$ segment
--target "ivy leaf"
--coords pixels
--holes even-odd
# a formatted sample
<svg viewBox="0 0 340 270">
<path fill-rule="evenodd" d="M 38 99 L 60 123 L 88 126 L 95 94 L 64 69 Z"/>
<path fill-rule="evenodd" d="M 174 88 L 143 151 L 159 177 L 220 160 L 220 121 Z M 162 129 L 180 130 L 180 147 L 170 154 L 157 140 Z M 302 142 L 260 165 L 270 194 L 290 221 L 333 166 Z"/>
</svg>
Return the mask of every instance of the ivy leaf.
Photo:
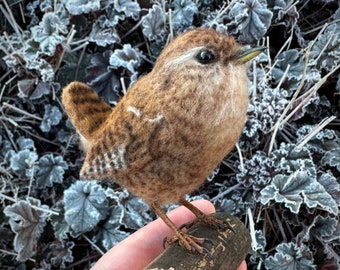
<svg viewBox="0 0 340 270">
<path fill-rule="evenodd" d="M 263 204 L 267 204 L 270 200 L 274 200 L 279 203 L 284 203 L 286 207 L 290 209 L 291 212 L 296 214 L 298 213 L 303 202 L 310 208 L 313 208 L 319 206 L 326 211 L 333 214 L 338 214 L 338 208 L 336 203 L 333 198 L 329 195 L 321 184 L 316 181 L 316 177 L 311 176 L 307 171 L 301 170 L 303 171 L 297 171 L 290 175 L 276 175 L 271 184 L 266 187 L 262 190 L 260 199 Z"/>
<path fill-rule="evenodd" d="M 13 154 L 10 158 L 10 166 L 13 171 L 20 177 L 31 177 L 34 171 L 34 165 L 38 158 L 38 155 L 34 152 L 27 149 L 25 149 Z"/>
<path fill-rule="evenodd" d="M 57 183 L 62 183 L 65 170 L 68 169 L 68 166 L 61 156 L 56 156 L 55 158 L 52 154 L 48 154 L 43 156 L 39 159 L 38 170 L 36 177 L 37 177 L 37 187 L 39 188 L 52 187 L 54 182 Z"/>
<path fill-rule="evenodd" d="M 271 11 L 264 7 L 260 1 L 256 0 L 244 0 L 236 3 L 235 4 L 229 13 L 229 17 L 234 19 L 226 26 L 235 34 L 240 34 L 239 39 L 243 42 L 248 43 L 252 43 L 258 40 L 264 36 L 268 29 L 270 25 L 271 21 L 273 15 Z"/>
<path fill-rule="evenodd" d="M 276 253 L 274 256 L 270 256 L 266 259 L 265 263 L 266 269 L 277 270 L 288 270 L 311 269 L 315 269 L 315 267 L 312 260 L 313 256 L 306 246 L 298 246 L 294 243 L 285 243 L 281 244 L 276 247 Z"/>
<path fill-rule="evenodd" d="M 46 105 L 45 106 L 45 111 L 42 122 L 41 121 L 40 129 L 44 132 L 49 132 L 52 126 L 58 125 L 60 121 L 62 118 L 62 114 L 59 108 L 58 107 L 48 104 Z"/>
<path fill-rule="evenodd" d="M 20 201 L 10 206 L 6 206 L 4 210 L 5 215 L 10 218 L 9 223 L 13 232 L 15 233 L 14 244 L 14 250 L 18 253 L 17 258 L 18 261 L 25 261 L 30 258 L 35 254 L 37 247 L 37 242 L 38 238 L 41 234 L 46 223 L 46 219 L 48 214 L 44 211 L 40 211 L 32 208 L 33 205 L 44 209 L 48 209 L 48 206 L 44 205 L 41 205 L 40 200 L 36 199 L 30 199 L 30 201 Z"/>
<path fill-rule="evenodd" d="M 78 181 L 73 184 L 64 192 L 64 196 L 65 220 L 76 233 L 80 233 L 88 231 L 94 228 L 98 223 L 98 222 L 106 217 L 108 213 L 108 202 L 105 195 L 105 191 L 100 185 L 93 181 Z"/>
<path fill-rule="evenodd" d="M 91 12 L 98 11 L 100 8 L 100 1 L 98 0 L 91 1 L 83 0 L 72 0 L 74 1 L 63 0 L 63 2 L 66 8 L 69 12 L 70 14 L 75 15 L 86 14 Z"/>
<path fill-rule="evenodd" d="M 164 40 L 165 33 L 164 24 L 164 13 L 162 9 L 159 5 L 154 4 L 152 8 L 153 9 L 149 9 L 148 14 L 143 17 L 142 20 L 142 30 L 143 34 L 149 41 L 153 41 L 160 42 Z"/>
<path fill-rule="evenodd" d="M 174 0 L 172 3 L 173 8 L 172 19 L 172 24 L 174 29 L 178 29 L 181 27 L 185 28 L 191 26 L 192 24 L 194 15 L 198 12 L 198 10 L 194 2 L 193 2 L 189 0 Z"/>
</svg>

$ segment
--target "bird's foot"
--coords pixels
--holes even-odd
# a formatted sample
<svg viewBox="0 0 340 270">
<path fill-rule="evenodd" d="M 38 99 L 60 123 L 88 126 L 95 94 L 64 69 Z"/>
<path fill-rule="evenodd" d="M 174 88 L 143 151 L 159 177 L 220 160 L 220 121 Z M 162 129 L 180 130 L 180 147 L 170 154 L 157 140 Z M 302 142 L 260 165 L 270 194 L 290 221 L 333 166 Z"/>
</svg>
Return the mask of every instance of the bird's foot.
<svg viewBox="0 0 340 270">
<path fill-rule="evenodd" d="M 184 224 L 180 226 L 180 229 L 185 228 L 190 229 L 194 224 L 199 223 L 205 226 L 213 228 L 217 230 L 218 229 L 228 229 L 234 232 L 234 230 L 230 223 L 229 222 L 225 220 L 221 220 L 212 216 L 204 214 L 200 214 L 202 215 L 197 216 L 197 218 L 190 222 Z"/>
<path fill-rule="evenodd" d="M 186 248 L 188 251 L 193 252 L 197 251 L 197 252 L 201 254 L 205 252 L 209 252 L 203 247 L 203 244 L 209 240 L 202 238 L 195 237 L 181 231 L 177 231 L 175 236 L 171 237 L 166 237 L 163 242 L 163 245 L 165 249 L 165 244 L 171 245 L 175 243 L 177 243 L 182 246 Z"/>
</svg>

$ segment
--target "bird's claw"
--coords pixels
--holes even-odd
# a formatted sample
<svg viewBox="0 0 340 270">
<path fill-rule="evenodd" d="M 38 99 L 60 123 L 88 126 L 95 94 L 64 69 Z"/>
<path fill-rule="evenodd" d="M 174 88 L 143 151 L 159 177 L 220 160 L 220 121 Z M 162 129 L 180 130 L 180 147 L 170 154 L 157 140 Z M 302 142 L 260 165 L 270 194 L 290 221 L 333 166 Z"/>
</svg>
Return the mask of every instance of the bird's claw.
<svg viewBox="0 0 340 270">
<path fill-rule="evenodd" d="M 180 229 L 186 228 L 187 229 L 191 228 L 194 224 L 199 223 L 205 226 L 210 227 L 216 229 L 228 229 L 232 231 L 233 232 L 235 232 L 233 228 L 229 222 L 225 220 L 221 220 L 216 218 L 212 216 L 206 215 L 201 215 L 203 216 L 199 216 L 194 220 L 192 221 L 181 225 L 179 228 Z"/>
<path fill-rule="evenodd" d="M 176 235 L 172 237 L 168 237 L 164 238 L 163 243 L 163 245 L 164 249 L 166 244 L 171 245 L 175 243 L 177 243 L 182 246 L 184 247 L 191 252 L 195 252 L 196 251 L 201 254 L 210 252 L 207 249 L 203 247 L 204 243 L 209 242 L 211 242 L 211 240 L 203 238 L 198 238 L 180 231 Z"/>
</svg>

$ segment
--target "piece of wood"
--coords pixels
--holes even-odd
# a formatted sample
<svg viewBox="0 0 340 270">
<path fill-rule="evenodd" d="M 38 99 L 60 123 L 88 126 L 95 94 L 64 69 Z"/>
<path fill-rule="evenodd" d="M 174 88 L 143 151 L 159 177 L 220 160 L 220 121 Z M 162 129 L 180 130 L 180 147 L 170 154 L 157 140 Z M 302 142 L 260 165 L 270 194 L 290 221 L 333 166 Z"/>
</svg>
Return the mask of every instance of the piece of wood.
<svg viewBox="0 0 340 270">
<path fill-rule="evenodd" d="M 207 269 L 230 270 L 236 270 L 249 252 L 251 243 L 249 231 L 241 221 L 237 218 L 224 213 L 215 213 L 211 215 L 219 219 L 228 221 L 234 231 L 227 228 L 217 230 L 198 223 L 192 226 L 188 231 L 188 233 L 194 236 L 209 239 L 204 245 L 208 252 L 204 254 L 195 253 L 191 253 L 182 246 L 175 244 L 167 249 L 144 269 L 147 270 L 159 270 L 164 269 L 168 270 L 197 269 L 203 270 Z"/>
</svg>

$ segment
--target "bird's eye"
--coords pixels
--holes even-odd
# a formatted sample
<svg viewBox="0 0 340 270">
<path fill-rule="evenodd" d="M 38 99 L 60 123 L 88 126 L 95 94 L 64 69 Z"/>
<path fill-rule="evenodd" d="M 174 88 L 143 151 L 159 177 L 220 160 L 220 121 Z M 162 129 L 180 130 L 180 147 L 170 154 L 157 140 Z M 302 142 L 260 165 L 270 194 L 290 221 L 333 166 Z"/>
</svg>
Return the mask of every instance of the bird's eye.
<svg viewBox="0 0 340 270">
<path fill-rule="evenodd" d="M 208 64 L 212 63 L 215 59 L 215 55 L 214 54 L 211 50 L 205 49 L 201 51 L 200 51 L 196 57 L 199 63 L 204 64 Z"/>
</svg>

